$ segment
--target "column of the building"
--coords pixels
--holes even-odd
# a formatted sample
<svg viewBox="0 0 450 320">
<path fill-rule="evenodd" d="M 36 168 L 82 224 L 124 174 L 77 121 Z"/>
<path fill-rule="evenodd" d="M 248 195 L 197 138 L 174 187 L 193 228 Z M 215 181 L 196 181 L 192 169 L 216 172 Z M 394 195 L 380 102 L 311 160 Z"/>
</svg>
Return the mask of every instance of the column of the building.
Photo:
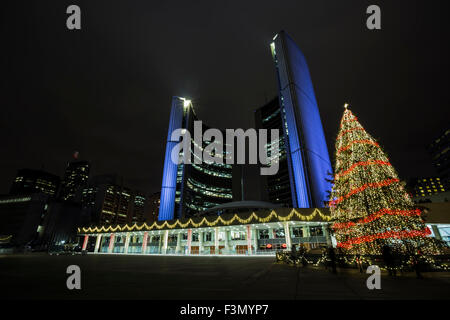
<svg viewBox="0 0 450 320">
<path fill-rule="evenodd" d="M 97 236 L 94 252 L 97 253 L 98 253 L 101 241 L 101 234 L 98 234 Z"/>
<path fill-rule="evenodd" d="M 303 227 L 302 225 L 303 237 L 307 238 L 305 237 L 309 237 L 309 227 L 308 225 L 304 225 Z"/>
<path fill-rule="evenodd" d="M 188 234 L 187 245 L 188 247 L 187 252 L 188 250 L 187 254 L 191 254 L 191 250 L 192 234 L 192 229 L 188 229 Z"/>
<path fill-rule="evenodd" d="M 148 231 L 144 232 L 142 246 L 142 252 L 140 252 L 144 254 L 146 253 L 148 238 L 148 232 L 146 232 Z"/>
<path fill-rule="evenodd" d="M 182 231 L 179 231 L 177 234 L 177 241 L 176 246 L 175 253 L 180 253 L 181 249 L 181 243 Z"/>
<path fill-rule="evenodd" d="M 86 250 L 89 238 L 89 235 L 85 235 L 82 247 L 83 252 L 85 250 Z"/>
<path fill-rule="evenodd" d="M 276 239 L 275 238 L 274 233 L 274 229 L 272 227 L 268 227 L 268 235 L 270 240 Z M 271 241 L 268 242 L 271 243 L 272 246 L 274 246 L 274 243 Z M 267 243 L 266 246 L 267 248 Z"/>
<path fill-rule="evenodd" d="M 274 239 L 274 229 L 270 227 L 268 229 L 269 239 Z"/>
<path fill-rule="evenodd" d="M 159 234 L 158 250 L 158 253 L 162 253 L 162 249 L 163 241 L 162 242 L 163 238 L 163 235 Z"/>
<path fill-rule="evenodd" d="M 432 225 L 432 227 L 433 233 L 436 239 L 441 240 L 442 240 L 442 237 L 438 228 L 437 225 Z"/>
<path fill-rule="evenodd" d="M 246 231 L 247 247 L 247 252 L 248 254 L 252 254 L 252 245 L 251 236 L 252 238 L 251 226 L 249 225 L 246 226 Z"/>
<path fill-rule="evenodd" d="M 254 254 L 258 253 L 257 252 L 258 246 L 258 237 L 257 230 L 256 228 L 252 228 L 252 241 L 254 249 L 253 255 Z"/>
<path fill-rule="evenodd" d="M 153 253 L 152 250 L 153 250 L 152 248 L 152 244 L 154 236 L 152 232 L 149 232 L 148 241 L 149 247 L 150 245 L 149 252 L 149 253 Z"/>
<path fill-rule="evenodd" d="M 109 246 L 108 249 L 108 253 L 112 253 L 114 248 L 114 245 L 115 235 L 113 232 L 110 236 Z"/>
<path fill-rule="evenodd" d="M 302 226 L 303 236 L 305 238 L 309 238 L 310 236 L 309 226 L 308 224 L 304 224 L 306 225 Z M 308 242 L 302 242 L 302 246 L 307 247 L 305 248 L 309 248 L 310 245 L 309 240 L 310 239 L 305 239 L 305 241 L 307 240 Z"/>
<path fill-rule="evenodd" d="M 324 235 L 326 239 L 327 246 L 331 246 L 332 244 L 331 235 L 330 237 L 329 229 L 328 231 L 329 226 L 328 224 L 324 224 L 323 226 L 322 224 L 322 230 L 323 228 Z"/>
<path fill-rule="evenodd" d="M 215 227 L 214 231 L 214 236 L 215 254 L 219 254 L 219 238 L 218 240 L 219 234 L 219 227 Z"/>
<path fill-rule="evenodd" d="M 290 222 L 286 221 L 284 223 L 284 229 L 286 245 L 288 250 L 291 250 L 291 236 L 290 232 L 289 223 Z"/>
<path fill-rule="evenodd" d="M 202 254 L 203 248 L 203 239 L 204 233 L 203 231 L 199 231 L 198 233 L 199 245 L 199 254 Z"/>
<path fill-rule="evenodd" d="M 167 253 L 168 244 L 169 230 L 165 230 L 164 234 L 162 235 L 164 236 L 163 243 L 162 253 L 165 254 Z"/>
<path fill-rule="evenodd" d="M 229 240 L 229 232 L 227 229 L 225 232 L 225 249 L 227 253 L 230 253 L 231 249 L 230 251 Z"/>
<path fill-rule="evenodd" d="M 127 254 L 128 252 L 129 245 L 130 239 L 130 233 L 128 232 L 127 231 L 126 235 L 124 247 L 124 253 Z"/>
</svg>

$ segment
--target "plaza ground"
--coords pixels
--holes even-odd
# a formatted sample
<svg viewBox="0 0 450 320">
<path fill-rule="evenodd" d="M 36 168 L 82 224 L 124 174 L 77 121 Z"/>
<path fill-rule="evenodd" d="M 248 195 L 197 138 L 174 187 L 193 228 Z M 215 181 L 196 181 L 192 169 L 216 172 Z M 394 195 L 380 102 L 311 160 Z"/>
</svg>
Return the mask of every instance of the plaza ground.
<svg viewBox="0 0 450 320">
<path fill-rule="evenodd" d="M 309 266 L 305 268 L 275 263 L 275 257 L 219 257 L 215 256 L 203 257 L 119 255 L 56 256 L 35 253 L 29 254 L 0 256 L 0 299 L 237 299 L 422 299 L 450 299 L 450 272 L 424 273 L 424 279 L 416 279 L 413 273 L 393 278 L 383 273 L 381 280 L 381 290 L 369 290 L 366 286 L 367 275 L 353 269 L 340 270 L 336 276 L 323 268 Z M 70 265 L 78 265 L 81 269 L 81 290 L 68 290 L 66 286 L 66 268 Z"/>
</svg>

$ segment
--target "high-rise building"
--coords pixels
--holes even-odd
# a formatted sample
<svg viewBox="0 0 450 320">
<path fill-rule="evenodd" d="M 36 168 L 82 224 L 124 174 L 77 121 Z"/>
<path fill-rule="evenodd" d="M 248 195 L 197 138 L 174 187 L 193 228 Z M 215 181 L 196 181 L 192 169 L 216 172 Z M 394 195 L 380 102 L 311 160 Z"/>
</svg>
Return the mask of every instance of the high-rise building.
<svg viewBox="0 0 450 320">
<path fill-rule="evenodd" d="M 43 193 L 51 197 L 56 196 L 60 183 L 60 178 L 55 175 L 41 170 L 25 169 L 19 169 L 10 190 L 10 195 L 25 195 L 37 193 Z"/>
<path fill-rule="evenodd" d="M 194 121 L 199 120 L 196 115 L 191 101 L 178 97 L 173 97 L 172 104 L 165 158 L 158 220 L 170 220 L 176 218 L 189 217 L 197 215 L 206 210 L 215 206 L 241 198 L 241 188 L 233 180 L 241 181 L 240 170 L 233 170 L 232 164 L 226 164 L 227 154 L 224 147 L 222 156 L 224 164 L 203 162 L 195 164 L 196 150 L 202 152 L 212 141 L 203 141 L 201 147 L 192 141 L 191 146 L 191 158 L 192 164 L 174 163 L 171 158 L 173 149 L 179 144 L 179 140 L 172 140 L 172 133 L 178 129 L 187 130 L 194 134 Z M 202 123 L 201 134 L 210 128 Z"/>
<path fill-rule="evenodd" d="M 322 207 L 326 206 L 331 188 L 332 169 L 319 112 L 306 60 L 298 47 L 288 35 L 283 31 L 275 36 L 270 46 L 277 73 L 279 98 L 273 100 L 256 112 L 256 128 L 281 129 L 279 145 L 281 150 L 279 171 L 276 175 L 264 178 L 263 188 L 269 192 L 262 199 L 290 207 L 303 208 Z M 204 211 L 227 202 L 242 200 L 242 168 L 238 166 L 211 164 L 177 164 L 171 161 L 171 153 L 179 144 L 179 139 L 172 140 L 172 133 L 177 129 L 184 129 L 193 132 L 193 122 L 197 119 L 191 102 L 183 98 L 173 97 L 164 167 L 159 216 L 159 221 L 199 215 Z M 207 141 L 203 146 L 194 146 L 202 149 L 209 145 Z M 266 151 L 271 155 L 269 142 Z M 223 153 L 224 158 L 230 155 Z"/>
<path fill-rule="evenodd" d="M 261 184 L 261 199 L 272 203 L 279 204 L 288 207 L 293 207 L 293 195 L 291 189 L 291 185 L 290 174 L 287 156 L 287 145 L 284 136 L 280 134 L 279 145 L 279 167 L 278 172 L 274 175 L 260 176 Z M 278 97 L 276 97 L 262 107 L 255 111 L 255 123 L 257 129 L 277 129 L 282 133 L 284 130 L 284 123 Z"/>
<path fill-rule="evenodd" d="M 140 192 L 124 186 L 122 181 L 120 181 L 116 175 L 102 175 L 93 177 L 88 186 L 83 189 L 82 194 L 82 200 L 83 210 L 91 215 L 91 225 L 97 225 L 124 224 L 141 223 L 145 221 L 144 212 L 146 201 L 146 196 Z"/>
<path fill-rule="evenodd" d="M 66 168 L 61 190 L 60 194 L 60 198 L 65 201 L 81 201 L 81 193 L 82 189 L 86 186 L 88 181 L 90 168 L 90 163 L 86 161 L 74 161 L 68 163 Z"/>
<path fill-rule="evenodd" d="M 279 174 L 267 178 L 268 198 L 273 202 L 286 204 L 297 208 L 324 207 L 328 201 L 328 193 L 331 189 L 332 169 L 320 116 L 308 67 L 305 57 L 299 48 L 286 32 L 282 31 L 274 37 L 270 46 L 273 59 L 275 64 L 278 83 L 278 98 L 265 105 L 256 112 L 256 119 L 257 127 L 281 129 L 283 134 L 280 139 L 281 159 Z M 290 196 L 287 194 L 286 190 L 290 190 Z"/>
<path fill-rule="evenodd" d="M 132 194 L 133 198 L 132 209 L 132 213 L 131 222 L 134 223 L 141 223 L 145 221 L 145 209 L 147 198 L 144 194 L 138 191 L 133 191 Z"/>
<path fill-rule="evenodd" d="M 43 222 L 47 213 L 49 198 L 48 194 L 40 193 L 34 193 L 27 195 L 0 195 L 0 239 L 15 246 L 22 246 L 33 243 L 38 240 L 43 231 Z"/>
<path fill-rule="evenodd" d="M 425 198 L 436 194 L 441 193 L 448 191 L 443 184 L 443 181 L 438 177 L 424 177 L 420 178 L 411 179 L 408 184 L 407 188 L 412 197 L 416 200 L 424 199 Z"/>
<path fill-rule="evenodd" d="M 148 198 L 145 217 L 146 222 L 149 223 L 156 221 L 158 221 L 158 217 L 160 204 L 160 200 L 161 192 L 158 192 L 151 194 Z"/>
<path fill-rule="evenodd" d="M 432 162 L 435 167 L 443 185 L 446 190 L 450 189 L 450 129 L 448 129 L 440 136 L 431 143 L 429 147 L 429 151 L 432 156 Z"/>
</svg>

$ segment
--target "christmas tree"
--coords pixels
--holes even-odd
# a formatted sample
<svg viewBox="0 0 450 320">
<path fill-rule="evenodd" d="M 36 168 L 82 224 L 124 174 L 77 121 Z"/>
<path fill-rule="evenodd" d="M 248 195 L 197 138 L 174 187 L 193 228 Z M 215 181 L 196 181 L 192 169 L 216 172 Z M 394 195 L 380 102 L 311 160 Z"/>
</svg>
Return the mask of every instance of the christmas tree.
<svg viewBox="0 0 450 320">
<path fill-rule="evenodd" d="M 373 137 L 368 134 L 358 121 L 357 117 L 345 105 L 345 109 L 336 143 L 336 157 L 334 183 L 329 204 L 334 222 L 331 226 L 337 241 L 337 247 L 350 254 L 381 254 L 384 247 L 389 246 L 401 253 L 414 254 L 420 253 L 429 254 L 435 254 L 439 252 L 438 245 L 435 240 L 430 237 L 431 231 L 425 225 L 421 216 L 421 210 L 416 207 L 404 188 L 386 154 Z"/>
</svg>

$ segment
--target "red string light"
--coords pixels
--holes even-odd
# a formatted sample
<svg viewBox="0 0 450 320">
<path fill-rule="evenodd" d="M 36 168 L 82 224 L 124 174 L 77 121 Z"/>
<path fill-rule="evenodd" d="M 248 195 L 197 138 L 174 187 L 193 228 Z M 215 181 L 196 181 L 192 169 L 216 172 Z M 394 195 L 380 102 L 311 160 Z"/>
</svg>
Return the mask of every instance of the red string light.
<svg viewBox="0 0 450 320">
<path fill-rule="evenodd" d="M 367 160 L 369 161 L 364 161 L 358 162 L 352 165 L 350 168 L 335 175 L 335 178 L 336 180 L 341 177 L 346 175 L 355 169 L 356 167 L 361 166 L 366 166 L 374 164 L 391 166 L 391 163 L 386 161 L 376 160 Z"/>
<path fill-rule="evenodd" d="M 395 231 L 388 231 L 381 233 L 352 238 L 344 242 L 338 243 L 336 247 L 341 247 L 345 249 L 349 249 L 354 245 L 371 242 L 378 239 L 390 239 L 388 238 L 397 239 L 401 239 L 417 237 L 425 237 L 431 234 L 430 228 L 426 227 L 422 230 L 413 230 L 407 231 L 409 230 Z"/>
<path fill-rule="evenodd" d="M 337 140 L 339 140 L 343 136 L 348 133 L 353 131 L 358 130 L 365 131 L 364 128 L 360 127 L 356 127 L 358 128 L 354 128 L 343 131 L 338 135 Z"/>
<path fill-rule="evenodd" d="M 353 189 L 347 194 L 344 196 L 338 198 L 338 199 L 330 201 L 329 204 L 331 206 L 335 206 L 344 200 L 355 194 L 363 191 L 368 188 L 378 188 L 390 185 L 391 184 L 397 182 L 399 182 L 399 179 L 388 179 L 383 181 L 374 183 L 369 183 L 365 184 L 360 187 Z"/>
<path fill-rule="evenodd" d="M 333 230 L 334 229 L 341 229 L 353 227 L 357 225 L 366 224 L 378 219 L 384 215 L 388 214 L 389 215 L 414 216 L 419 216 L 421 215 L 421 211 L 420 209 L 408 210 L 393 210 L 388 208 L 384 208 L 370 215 L 355 222 L 340 223 L 336 223 L 332 225 Z"/>
<path fill-rule="evenodd" d="M 351 142 L 347 146 L 340 148 L 337 152 L 337 154 L 348 149 L 355 143 L 369 144 L 373 145 L 377 147 L 379 147 L 379 144 L 376 142 L 369 140 L 366 139 L 362 140 L 355 140 Z"/>
</svg>

